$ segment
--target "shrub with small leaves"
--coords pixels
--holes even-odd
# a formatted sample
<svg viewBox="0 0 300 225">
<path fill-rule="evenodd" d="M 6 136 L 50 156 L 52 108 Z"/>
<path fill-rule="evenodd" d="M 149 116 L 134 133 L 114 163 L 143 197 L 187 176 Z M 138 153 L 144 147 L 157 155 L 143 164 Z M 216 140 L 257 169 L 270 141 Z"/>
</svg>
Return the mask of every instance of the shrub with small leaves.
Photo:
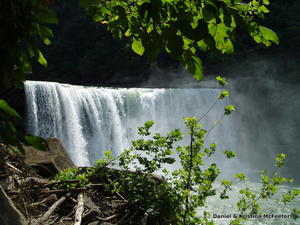
<svg viewBox="0 0 300 225">
<path fill-rule="evenodd" d="M 78 188 L 85 187 L 90 184 L 88 177 L 88 174 L 82 171 L 82 169 L 77 167 L 72 167 L 74 168 L 68 168 L 64 170 L 63 170 L 58 174 L 55 176 L 54 181 L 61 182 L 63 182 L 60 184 L 56 184 L 54 187 L 58 189 L 74 189 Z M 69 182 L 63 183 L 64 180 L 65 181 L 69 181 L 71 180 L 75 181 L 71 183 Z"/>
</svg>

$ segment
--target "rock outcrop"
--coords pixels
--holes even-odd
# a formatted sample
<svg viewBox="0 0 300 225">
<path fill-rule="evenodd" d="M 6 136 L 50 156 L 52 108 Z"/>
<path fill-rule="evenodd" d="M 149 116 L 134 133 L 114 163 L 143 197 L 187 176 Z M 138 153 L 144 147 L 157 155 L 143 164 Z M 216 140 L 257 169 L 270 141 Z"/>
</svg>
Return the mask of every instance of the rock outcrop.
<svg viewBox="0 0 300 225">
<path fill-rule="evenodd" d="M 24 147 L 26 154 L 25 162 L 27 165 L 36 169 L 38 173 L 44 177 L 50 177 L 56 174 L 61 170 L 75 166 L 73 162 L 71 160 L 66 151 L 59 140 L 55 138 L 48 138 L 47 141 L 50 151 L 40 151 L 30 146 L 26 146 Z"/>
</svg>

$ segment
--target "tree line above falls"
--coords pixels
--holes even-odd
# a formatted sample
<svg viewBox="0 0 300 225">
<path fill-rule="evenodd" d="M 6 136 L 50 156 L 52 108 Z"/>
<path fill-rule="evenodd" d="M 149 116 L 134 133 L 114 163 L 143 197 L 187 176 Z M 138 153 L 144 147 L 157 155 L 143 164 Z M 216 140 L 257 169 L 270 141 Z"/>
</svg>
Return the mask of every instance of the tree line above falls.
<svg viewBox="0 0 300 225">
<path fill-rule="evenodd" d="M 180 65 L 165 54 L 161 54 L 155 62 L 151 61 L 145 56 L 139 56 L 132 51 L 129 43 L 125 41 L 114 40 L 110 32 L 106 30 L 106 26 L 99 23 L 95 23 L 89 16 L 85 15 L 84 9 L 79 6 L 79 1 L 55 1 L 51 8 L 57 13 L 59 20 L 59 24 L 52 26 L 55 36 L 51 46 L 41 46 L 48 63 L 47 69 L 36 63 L 33 66 L 33 72 L 27 79 L 54 81 L 76 84 L 87 85 L 122 86 L 134 86 L 146 81 L 149 77 L 154 66 L 164 69 L 176 68 Z M 280 44 L 267 49 L 258 45 L 244 34 L 240 34 L 243 38 L 238 39 L 236 45 L 235 52 L 230 55 L 222 55 L 215 51 L 203 54 L 201 57 L 203 61 L 205 74 L 211 74 L 224 73 L 227 75 L 233 74 L 231 68 L 258 56 L 262 57 L 280 64 L 278 74 L 285 75 L 279 79 L 300 79 L 295 75 L 300 69 L 296 62 L 299 57 L 300 45 L 300 15 L 297 13 L 300 9 L 300 2 L 291 0 L 272 0 L 270 7 L 270 12 L 262 23 L 272 29 L 277 33 L 280 39 Z"/>
</svg>

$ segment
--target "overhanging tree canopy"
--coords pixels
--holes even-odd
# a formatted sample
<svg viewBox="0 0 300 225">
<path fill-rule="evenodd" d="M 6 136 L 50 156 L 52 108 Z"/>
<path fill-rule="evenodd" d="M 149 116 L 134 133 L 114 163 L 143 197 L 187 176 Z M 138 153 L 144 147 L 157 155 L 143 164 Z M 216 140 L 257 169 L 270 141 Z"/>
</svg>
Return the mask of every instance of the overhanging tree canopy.
<svg viewBox="0 0 300 225">
<path fill-rule="evenodd" d="M 82 7 L 85 7 L 94 20 L 103 24 L 107 24 L 107 28 L 116 39 L 130 38 L 131 46 L 133 51 L 140 55 L 146 54 L 151 58 L 155 58 L 162 50 L 166 51 L 179 61 L 193 74 L 195 78 L 200 80 L 203 78 L 202 63 L 196 52 L 215 49 L 223 53 L 232 53 L 234 50 L 234 43 L 237 35 L 237 30 L 242 29 L 246 30 L 249 34 L 256 42 L 269 46 L 273 43 L 279 44 L 279 40 L 276 34 L 271 30 L 259 24 L 258 20 L 264 18 L 264 14 L 269 12 L 268 8 L 269 0 L 255 0 L 244 2 L 240 0 L 130 0 L 124 1 L 116 0 L 81 0 Z"/>
<path fill-rule="evenodd" d="M 46 67 L 47 62 L 42 53 L 37 47 L 40 40 L 44 42 L 47 46 L 51 44 L 50 38 L 53 38 L 53 33 L 46 25 L 50 23 L 56 23 L 58 22 L 54 12 L 46 7 L 50 4 L 50 0 L 4 0 L 0 2 L 0 19 L 1 23 L 0 28 L 0 58 L 1 62 L 0 67 L 0 84 L 5 91 L 5 87 L 10 87 L 17 86 L 25 79 L 24 74 L 27 72 L 31 72 L 31 67 L 30 58 L 35 57 L 38 62 Z"/>
<path fill-rule="evenodd" d="M 269 29 L 259 24 L 259 20 L 263 18 L 268 11 L 269 0 L 253 0 L 245 2 L 238 0 L 131 0 L 124 1 L 117 0 L 81 0 L 82 6 L 86 8 L 95 21 L 105 24 L 114 37 L 118 39 L 129 38 L 133 51 L 140 55 L 146 54 L 151 58 L 155 58 L 163 49 L 179 61 L 199 80 L 203 78 L 202 63 L 197 54 L 201 51 L 216 50 L 222 53 L 231 53 L 234 49 L 234 45 L 239 30 L 244 29 L 256 42 L 269 46 L 273 43 L 279 43 L 277 35 Z M 1 61 L 0 72 L 0 82 L 1 86 L 11 87 L 24 80 L 24 73 L 31 71 L 30 58 L 35 57 L 38 62 L 46 66 L 47 62 L 42 53 L 36 46 L 36 42 L 41 39 L 47 46 L 51 43 L 50 39 L 53 35 L 52 31 L 47 27 L 47 23 L 56 23 L 57 19 L 52 11 L 46 8 L 53 0 L 12 0 L 8 1 L 1 1 L 0 6 L 1 31 L 0 54 Z"/>
</svg>

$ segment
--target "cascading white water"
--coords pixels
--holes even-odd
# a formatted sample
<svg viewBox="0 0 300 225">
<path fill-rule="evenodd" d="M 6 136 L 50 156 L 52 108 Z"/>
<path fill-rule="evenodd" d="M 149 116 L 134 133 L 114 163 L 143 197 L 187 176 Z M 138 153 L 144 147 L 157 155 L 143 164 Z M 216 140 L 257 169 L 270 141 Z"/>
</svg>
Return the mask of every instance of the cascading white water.
<svg viewBox="0 0 300 225">
<path fill-rule="evenodd" d="M 182 118 L 195 116 L 200 117 L 213 105 L 221 89 L 206 88 L 184 89 L 154 89 L 132 88 L 128 89 L 122 88 L 115 89 L 111 88 L 99 88 L 78 86 L 47 82 L 26 81 L 25 86 L 27 105 L 27 127 L 29 133 L 44 137 L 56 137 L 60 139 L 76 165 L 87 166 L 94 164 L 103 154 L 106 149 L 112 150 L 116 155 L 129 146 L 131 140 L 137 138 L 136 127 L 143 125 L 144 121 L 155 120 L 155 125 L 152 131 L 164 133 L 176 128 L 184 128 Z M 248 143 L 252 133 L 245 131 L 253 121 L 243 121 L 247 114 L 240 114 L 243 116 L 232 119 L 225 117 L 222 123 L 218 124 L 212 131 L 207 139 L 207 143 L 216 142 L 219 154 L 226 149 L 231 149 L 245 156 L 253 152 Z M 237 193 L 241 186 L 236 185 L 229 200 L 221 201 L 216 195 L 208 200 L 208 206 L 207 210 L 213 214 L 234 214 L 237 210 L 234 203 L 237 199 Z M 213 109 L 207 115 L 203 121 L 204 128 L 209 129 L 223 117 L 223 109 L 229 102 L 225 100 L 217 103 Z M 244 160 L 227 161 L 217 155 L 215 159 L 219 167 L 228 174 L 247 170 Z M 278 205 L 274 202 L 261 204 L 265 214 L 289 214 L 292 208 L 300 204 L 300 199 L 299 198 L 288 208 L 284 205 Z M 251 219 L 246 224 L 279 224 L 300 224 L 292 219 L 272 219 Z M 228 224 L 229 219 L 216 219 L 216 224 Z M 252 189 L 258 191 L 259 187 L 256 183 L 249 183 Z M 255 162 L 246 157 L 251 164 L 253 169 L 257 166 Z M 236 103 L 249 104 L 244 98 Z M 260 157 L 261 152 L 254 152 Z M 244 128 L 241 133 L 240 127 Z"/>
<path fill-rule="evenodd" d="M 221 89 L 204 88 L 200 89 L 152 89 L 132 88 L 128 89 L 122 88 L 115 89 L 111 88 L 102 88 L 75 86 L 50 82 L 43 82 L 27 81 L 25 85 L 27 104 L 28 126 L 28 132 L 32 134 L 44 137 L 56 137 L 61 140 L 75 164 L 82 166 L 87 166 L 92 164 L 101 157 L 104 151 L 108 149 L 117 154 L 129 146 L 131 140 L 137 137 L 136 132 L 137 126 L 141 126 L 145 121 L 154 120 L 156 124 L 153 131 L 165 133 L 176 128 L 183 128 L 183 118 L 195 116 L 199 117 L 205 113 L 214 103 Z M 218 143 L 223 149 L 230 148 L 233 140 L 229 129 L 230 125 L 226 117 L 223 123 L 212 131 L 209 136 L 208 142 L 218 136 Z M 225 105 L 225 100 L 216 105 L 212 111 L 208 114 L 204 121 L 204 127 L 208 129 L 212 127 L 223 115 L 223 109 Z"/>
</svg>

